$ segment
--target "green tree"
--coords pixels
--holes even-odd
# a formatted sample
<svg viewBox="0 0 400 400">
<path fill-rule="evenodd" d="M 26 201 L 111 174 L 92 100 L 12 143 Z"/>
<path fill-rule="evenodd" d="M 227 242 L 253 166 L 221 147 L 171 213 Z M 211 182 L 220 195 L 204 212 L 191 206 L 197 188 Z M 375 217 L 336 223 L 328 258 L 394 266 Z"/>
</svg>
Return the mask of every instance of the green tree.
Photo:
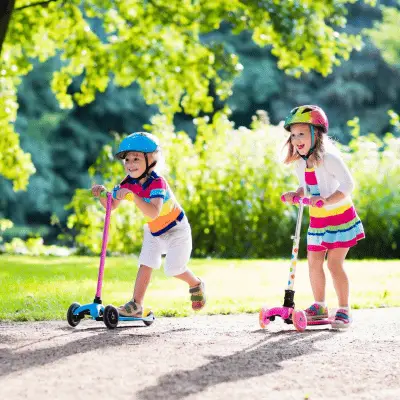
<svg viewBox="0 0 400 400">
<path fill-rule="evenodd" d="M 22 152 L 14 125 L 18 109 L 16 90 L 22 79 L 32 68 L 32 60 L 43 62 L 57 54 L 62 58 L 62 67 L 54 73 L 51 86 L 61 106 L 70 109 L 75 101 L 79 105 L 87 104 L 94 100 L 96 93 L 105 91 L 111 81 L 124 88 L 135 82 L 139 85 L 147 103 L 154 104 L 170 118 L 179 111 L 194 115 L 212 110 L 213 99 L 210 93 L 210 84 L 222 100 L 231 94 L 232 79 L 241 68 L 237 56 L 226 51 L 220 43 L 202 42 L 201 37 L 218 29 L 222 22 L 226 22 L 235 34 L 250 30 L 253 40 L 260 46 L 270 45 L 280 68 L 295 76 L 314 70 L 324 75 L 329 74 L 342 58 L 347 58 L 352 49 L 360 46 L 360 38 L 340 31 L 346 22 L 346 4 L 354 0 L 316 0 L 312 2 L 306 0 L 279 2 L 275 0 L 254 1 L 226 0 L 169 1 L 159 0 L 95 0 L 45 1 L 17 0 L 6 3 L 13 9 L 10 22 L 7 16 L 1 19 L 0 40 L 2 41 L 8 24 L 6 39 L 2 46 L 2 57 L 0 69 L 0 131 L 0 174 L 13 182 L 15 189 L 25 189 L 29 177 L 35 170 L 28 153 Z M 78 77 L 80 81 L 76 90 L 73 84 Z M 102 33 L 96 33 L 100 24 Z"/>
<path fill-rule="evenodd" d="M 249 126 L 253 114 L 259 109 L 267 111 L 272 123 L 276 124 L 283 120 L 290 109 L 299 104 L 314 103 L 321 105 L 326 111 L 330 120 L 330 133 L 343 144 L 351 140 L 347 127 L 347 121 L 357 115 L 359 118 L 362 132 L 374 132 L 382 138 L 389 127 L 387 113 L 388 109 L 400 109 L 400 70 L 387 63 L 382 57 L 381 52 L 368 37 L 364 38 L 363 48 L 358 52 L 353 52 L 349 60 L 342 62 L 340 66 L 335 66 L 329 76 L 324 77 L 314 72 L 308 74 L 299 79 L 295 79 L 277 68 L 275 58 L 267 49 L 257 47 L 246 32 L 234 37 L 229 30 L 220 29 L 215 35 L 218 41 L 223 42 L 231 51 L 236 53 L 244 67 L 242 73 L 235 79 L 232 96 L 227 101 L 232 111 L 232 119 L 238 125 Z M 348 34 L 359 34 L 366 28 L 371 27 L 374 22 L 382 19 L 382 9 L 360 2 L 348 6 L 348 15 L 345 30 Z M 383 1 L 387 6 L 396 2 L 392 0 Z"/>
<path fill-rule="evenodd" d="M 399 32 L 400 10 L 394 7 L 382 7 L 383 19 L 379 22 L 374 24 L 374 28 L 366 31 L 366 32 L 371 38 L 373 42 L 381 51 L 385 60 L 389 63 L 400 69 L 400 53 Z"/>
</svg>

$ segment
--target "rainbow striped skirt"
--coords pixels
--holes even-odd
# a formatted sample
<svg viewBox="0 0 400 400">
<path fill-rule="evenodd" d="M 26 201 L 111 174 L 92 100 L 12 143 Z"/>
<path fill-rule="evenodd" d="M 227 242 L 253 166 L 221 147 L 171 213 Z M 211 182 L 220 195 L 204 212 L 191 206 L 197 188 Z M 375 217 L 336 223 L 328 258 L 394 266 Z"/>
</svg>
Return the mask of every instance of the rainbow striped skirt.
<svg viewBox="0 0 400 400">
<path fill-rule="evenodd" d="M 349 248 L 357 244 L 357 241 L 365 237 L 363 226 L 361 221 L 357 214 L 351 199 L 348 197 L 336 204 L 320 208 L 314 207 L 310 207 L 310 223 L 307 235 L 307 251 L 324 251 L 337 248 Z M 314 168 L 307 168 L 305 174 L 305 179 L 308 192 L 313 196 L 319 196 L 320 194 Z"/>
</svg>

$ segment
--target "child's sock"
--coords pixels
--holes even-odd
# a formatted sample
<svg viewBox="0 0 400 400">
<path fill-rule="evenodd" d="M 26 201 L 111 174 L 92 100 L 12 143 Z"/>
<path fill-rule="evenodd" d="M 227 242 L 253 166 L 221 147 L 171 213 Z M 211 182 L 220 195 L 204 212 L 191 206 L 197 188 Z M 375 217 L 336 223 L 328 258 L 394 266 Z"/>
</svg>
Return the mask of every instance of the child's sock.
<svg viewBox="0 0 400 400">
<path fill-rule="evenodd" d="M 338 309 L 342 309 L 348 312 L 349 313 L 351 309 L 350 306 L 339 306 Z"/>
<path fill-rule="evenodd" d="M 314 302 L 320 306 L 325 308 L 327 306 L 325 301 L 323 302 L 316 302 L 318 301 Z"/>
</svg>

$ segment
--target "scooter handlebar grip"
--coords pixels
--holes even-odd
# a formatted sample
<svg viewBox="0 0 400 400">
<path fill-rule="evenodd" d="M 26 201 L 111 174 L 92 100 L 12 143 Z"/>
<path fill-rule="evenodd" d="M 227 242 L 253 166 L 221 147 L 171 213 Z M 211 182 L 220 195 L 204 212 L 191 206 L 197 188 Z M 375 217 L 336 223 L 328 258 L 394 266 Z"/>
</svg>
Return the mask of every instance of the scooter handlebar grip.
<svg viewBox="0 0 400 400">
<path fill-rule="evenodd" d="M 304 198 L 303 197 L 302 202 L 305 205 L 309 205 L 311 204 L 310 199 L 311 198 Z M 323 207 L 324 203 L 322 200 L 320 200 L 316 203 L 316 207 L 320 208 Z"/>
<path fill-rule="evenodd" d="M 295 204 L 299 204 L 301 200 L 301 197 L 297 196 L 294 196 L 292 199 L 292 203 Z"/>
<path fill-rule="evenodd" d="M 124 198 L 126 200 L 133 201 L 134 199 L 134 195 L 131 191 L 130 193 L 127 193 Z M 107 193 L 109 192 L 105 191 L 102 191 L 99 196 L 99 197 L 106 198 L 107 198 Z"/>
</svg>

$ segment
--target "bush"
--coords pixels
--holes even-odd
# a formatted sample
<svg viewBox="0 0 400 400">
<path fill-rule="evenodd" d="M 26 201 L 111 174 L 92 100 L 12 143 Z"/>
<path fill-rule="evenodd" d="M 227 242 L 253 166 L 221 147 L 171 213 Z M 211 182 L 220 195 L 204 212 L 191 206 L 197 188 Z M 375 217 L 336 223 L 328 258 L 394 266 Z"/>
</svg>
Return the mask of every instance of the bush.
<svg viewBox="0 0 400 400">
<path fill-rule="evenodd" d="M 152 125 L 146 128 L 160 138 L 167 166 L 163 172 L 187 214 L 192 227 L 194 249 L 193 255 L 199 257 L 211 256 L 215 257 L 246 258 L 290 256 L 291 247 L 291 235 L 294 230 L 297 209 L 281 203 L 280 196 L 283 192 L 297 188 L 298 183 L 292 168 L 284 165 L 279 158 L 286 136 L 282 127 L 270 125 L 265 113 L 259 112 L 250 129 L 244 128 L 235 129 L 224 112 L 218 112 L 210 122 L 207 118 L 196 118 L 197 133 L 196 140 L 193 144 L 185 132 L 175 132 L 172 124 L 164 117 L 159 115 L 152 119 Z M 355 120 L 351 122 L 353 139 L 348 146 L 341 149 L 357 183 L 353 198 L 368 236 L 350 254 L 355 257 L 399 257 L 399 250 L 397 245 L 399 237 L 400 197 L 398 189 L 400 185 L 400 139 L 388 134 L 382 142 L 373 135 L 359 136 L 359 125 Z M 77 230 L 76 244 L 81 251 L 100 252 L 104 214 L 104 209 L 91 196 L 89 190 L 78 190 L 71 203 L 74 213 L 69 219 L 69 227 Z M 109 251 L 119 253 L 137 253 L 141 248 L 143 218 L 133 205 L 123 201 L 122 206 L 113 212 L 110 230 Z M 93 167 L 89 171 L 92 178 L 101 179 L 109 190 L 124 177 L 122 165 L 114 160 L 111 146 L 106 146 Z M 304 256 L 307 217 L 304 218 L 302 252 Z"/>
</svg>

